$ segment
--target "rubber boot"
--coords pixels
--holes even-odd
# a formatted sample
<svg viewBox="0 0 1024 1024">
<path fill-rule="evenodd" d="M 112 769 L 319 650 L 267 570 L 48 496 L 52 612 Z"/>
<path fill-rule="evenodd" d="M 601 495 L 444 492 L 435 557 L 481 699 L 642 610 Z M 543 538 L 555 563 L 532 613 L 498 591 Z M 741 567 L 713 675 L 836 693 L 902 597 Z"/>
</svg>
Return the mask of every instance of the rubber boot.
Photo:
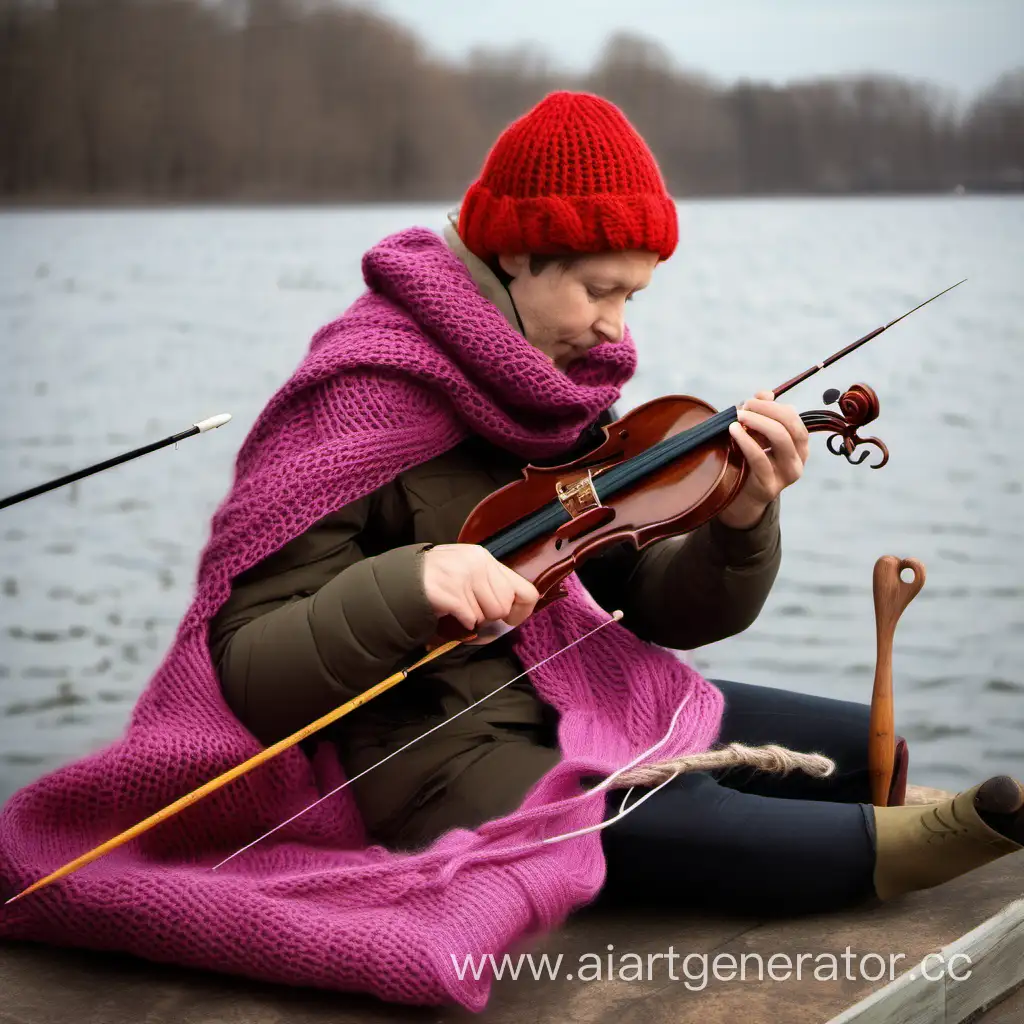
<svg viewBox="0 0 1024 1024">
<path fill-rule="evenodd" d="M 996 776 L 941 803 L 922 806 L 874 807 L 876 840 L 875 889 L 880 899 L 888 900 L 911 891 L 934 887 L 1010 853 L 1024 849 L 1024 787 L 1010 776 Z"/>
</svg>

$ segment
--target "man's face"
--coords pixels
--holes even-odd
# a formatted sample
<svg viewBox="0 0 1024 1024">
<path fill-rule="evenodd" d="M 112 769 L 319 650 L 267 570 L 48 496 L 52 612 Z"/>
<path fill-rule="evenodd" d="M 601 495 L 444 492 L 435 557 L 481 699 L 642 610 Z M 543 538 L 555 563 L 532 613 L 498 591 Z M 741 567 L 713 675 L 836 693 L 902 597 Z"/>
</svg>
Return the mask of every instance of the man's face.
<svg viewBox="0 0 1024 1024">
<path fill-rule="evenodd" d="M 527 340 L 551 359 L 563 371 L 572 361 L 583 357 L 590 348 L 605 342 L 614 343 L 622 338 L 625 324 L 625 305 L 635 293 L 648 285 L 658 261 L 658 254 L 644 251 L 630 251 L 583 256 L 566 268 L 550 262 L 536 276 L 531 272 L 528 255 L 501 255 L 499 264 L 512 278 L 508 287 L 523 322 Z"/>
</svg>

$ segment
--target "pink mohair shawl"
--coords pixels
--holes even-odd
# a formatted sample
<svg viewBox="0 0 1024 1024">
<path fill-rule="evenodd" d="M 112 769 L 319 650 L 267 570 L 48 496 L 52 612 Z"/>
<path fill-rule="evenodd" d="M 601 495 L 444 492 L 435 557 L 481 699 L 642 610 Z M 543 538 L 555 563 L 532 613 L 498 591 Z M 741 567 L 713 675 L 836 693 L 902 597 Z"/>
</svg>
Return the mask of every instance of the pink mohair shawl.
<svg viewBox="0 0 1024 1024">
<path fill-rule="evenodd" d="M 529 674 L 538 693 L 559 710 L 561 761 L 531 789 L 516 812 L 472 830 L 454 829 L 423 851 L 402 854 L 369 844 L 349 788 L 213 873 L 210 866 L 344 780 L 331 744 L 321 743 L 313 759 L 294 747 L 134 841 L 0 912 L 0 937 L 127 952 L 151 959 L 296 985 L 372 993 L 388 1001 L 431 1005 L 454 1001 L 476 1012 L 487 1006 L 492 978 L 458 977 L 452 959 L 502 953 L 562 924 L 569 913 L 592 900 L 605 881 L 600 831 L 543 846 L 533 841 L 601 822 L 604 796 L 587 796 L 580 775 L 610 773 L 663 736 L 677 707 L 686 702 L 670 738 L 651 760 L 709 748 L 717 737 L 723 705 L 720 692 L 669 651 L 641 641 L 624 625 L 614 622 Z M 317 332 L 302 363 L 264 408 L 238 453 L 234 483 L 212 520 L 193 595 L 169 652 L 137 702 L 123 737 L 102 751 L 68 765 L 15 793 L 0 815 L 0 881 L 11 894 L 254 754 L 261 746 L 225 706 L 207 645 L 207 623 L 229 595 L 232 579 L 335 510 L 476 433 L 528 459 L 568 452 L 585 426 L 615 401 L 637 365 L 632 339 L 599 346 L 563 373 L 513 330 L 436 233 L 416 227 L 388 237 L 364 255 L 363 271 L 368 290 L 337 320 Z M 517 630 L 514 651 L 527 668 L 608 619 L 573 575 L 567 581 L 569 594 L 532 616 Z"/>
</svg>

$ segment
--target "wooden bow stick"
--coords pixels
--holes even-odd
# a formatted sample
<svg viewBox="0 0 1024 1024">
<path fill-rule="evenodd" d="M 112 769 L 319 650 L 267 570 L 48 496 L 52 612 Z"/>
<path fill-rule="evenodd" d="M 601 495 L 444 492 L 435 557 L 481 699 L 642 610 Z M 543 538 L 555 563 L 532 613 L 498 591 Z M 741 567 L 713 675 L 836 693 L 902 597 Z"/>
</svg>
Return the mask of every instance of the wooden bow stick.
<svg viewBox="0 0 1024 1024">
<path fill-rule="evenodd" d="M 901 614 L 924 585 L 926 575 L 923 563 L 911 558 L 902 559 L 887 554 L 876 561 L 873 573 L 873 591 L 876 625 L 876 666 L 871 703 L 868 760 L 873 805 L 887 806 L 894 768 L 895 746 L 892 658 L 894 633 Z M 915 576 L 911 581 L 904 581 L 900 573 L 909 568 Z"/>
<path fill-rule="evenodd" d="M 175 801 L 132 827 L 61 867 L 5 901 L 5 906 L 81 868 L 190 806 L 211 793 L 335 721 L 405 679 L 412 671 L 452 649 L 463 641 L 453 640 L 436 647 L 409 667 L 395 673 L 359 694 L 347 702 L 289 736 L 266 748 L 243 763 L 232 768 Z M 473 633 L 467 639 L 477 636 Z"/>
<path fill-rule="evenodd" d="M 415 670 L 463 643 L 477 639 L 479 632 L 463 630 L 464 636 L 446 641 L 431 650 L 408 667 L 392 674 L 342 705 L 260 752 L 251 758 L 207 782 L 123 832 L 56 870 L 5 901 L 6 906 L 74 872 L 159 824 L 230 782 L 347 714 L 402 681 Z M 539 663 L 520 674 L 524 676 L 534 669 L 578 644 L 600 629 L 623 618 L 623 611 L 615 610 L 607 620 L 548 656 Z"/>
</svg>

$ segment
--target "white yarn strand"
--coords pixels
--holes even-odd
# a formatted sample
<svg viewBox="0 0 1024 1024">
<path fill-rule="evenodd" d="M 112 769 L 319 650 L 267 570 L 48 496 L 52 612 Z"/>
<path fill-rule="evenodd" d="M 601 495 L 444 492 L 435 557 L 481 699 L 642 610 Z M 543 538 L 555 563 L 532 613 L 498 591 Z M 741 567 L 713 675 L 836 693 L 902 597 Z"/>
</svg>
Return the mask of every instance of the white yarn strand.
<svg viewBox="0 0 1024 1024">
<path fill-rule="evenodd" d="M 339 785 L 290 817 L 272 828 L 213 866 L 211 870 L 216 870 L 231 860 L 279 830 L 297 819 L 391 758 L 455 719 L 471 710 L 512 683 L 522 678 L 548 661 L 586 639 L 594 633 L 622 617 L 622 612 L 615 612 L 612 617 L 528 669 L 506 681 L 484 696 L 390 753 L 380 760 Z"/>
<path fill-rule="evenodd" d="M 822 755 L 798 753 L 776 745 L 754 747 L 733 743 L 721 749 L 685 755 L 657 764 L 635 767 L 666 743 L 671 736 L 680 713 L 690 700 L 689 693 L 677 707 L 663 736 L 628 762 L 616 769 L 597 785 L 569 799 L 582 801 L 610 788 L 622 776 L 621 786 L 628 786 L 618 813 L 613 817 L 584 828 L 501 851 L 502 855 L 528 851 L 540 845 L 558 842 L 605 828 L 623 818 L 684 772 L 713 770 L 717 768 L 747 765 L 757 770 L 787 773 L 798 769 L 819 778 L 835 770 L 835 763 Z M 214 871 L 297 819 L 388 760 L 463 714 L 468 712 L 492 696 L 613 622 L 622 618 L 622 611 L 615 611 L 612 617 L 454 714 L 398 748 L 380 760 L 339 785 L 213 866 Z M 626 806 L 630 795 L 638 785 L 654 786 L 630 807 Z"/>
</svg>

